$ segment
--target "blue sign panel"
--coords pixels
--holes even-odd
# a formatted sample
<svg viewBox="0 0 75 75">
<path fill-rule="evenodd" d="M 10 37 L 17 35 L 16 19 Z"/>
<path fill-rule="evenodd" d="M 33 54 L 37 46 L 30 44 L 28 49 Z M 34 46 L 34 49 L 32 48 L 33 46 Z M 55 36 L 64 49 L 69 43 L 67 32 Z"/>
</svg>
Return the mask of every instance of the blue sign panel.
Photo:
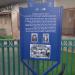
<svg viewBox="0 0 75 75">
<path fill-rule="evenodd" d="M 61 42 L 61 32 L 62 16 L 62 8 L 60 8 L 54 7 L 56 8 L 50 7 L 52 8 L 48 7 L 43 8 L 39 7 L 39 8 L 30 7 L 28 8 L 20 8 L 20 42 L 21 54 L 21 58 L 26 60 L 27 58 L 27 60 L 31 59 L 40 60 L 50 60 L 59 61 L 60 59 Z"/>
<path fill-rule="evenodd" d="M 50 7 L 54 7 L 54 0 L 28 0 L 29 6 L 30 7 L 40 7 L 38 6 L 46 7 L 46 6 Z"/>
</svg>

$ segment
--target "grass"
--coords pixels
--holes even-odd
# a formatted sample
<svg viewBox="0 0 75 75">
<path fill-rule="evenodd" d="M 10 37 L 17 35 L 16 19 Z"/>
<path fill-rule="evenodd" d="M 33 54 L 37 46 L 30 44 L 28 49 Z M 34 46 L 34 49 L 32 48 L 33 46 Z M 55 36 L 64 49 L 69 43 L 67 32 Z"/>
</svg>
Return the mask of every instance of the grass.
<svg viewBox="0 0 75 75">
<path fill-rule="evenodd" d="M 13 36 L 11 35 L 7 35 L 9 36 L 0 36 L 0 39 L 13 39 Z"/>
</svg>

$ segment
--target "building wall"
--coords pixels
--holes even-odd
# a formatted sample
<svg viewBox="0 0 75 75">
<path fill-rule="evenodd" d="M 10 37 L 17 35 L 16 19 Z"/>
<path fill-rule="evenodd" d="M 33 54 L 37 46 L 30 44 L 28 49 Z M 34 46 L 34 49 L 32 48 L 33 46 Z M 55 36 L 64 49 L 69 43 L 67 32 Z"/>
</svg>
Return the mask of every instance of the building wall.
<svg viewBox="0 0 75 75">
<path fill-rule="evenodd" d="M 71 36 L 75 36 L 75 9 L 71 9 L 73 8 L 69 9 L 65 9 L 64 11 L 63 24 L 63 28 L 62 26 L 63 30 L 63 34 L 70 35 Z"/>
<path fill-rule="evenodd" d="M 75 0 L 55 0 L 55 6 L 63 6 L 65 9 L 70 8 L 75 8 Z"/>
<path fill-rule="evenodd" d="M 9 14 L 0 14 L 0 30 L 4 29 L 4 31 L 6 32 L 0 33 L 0 35 L 4 35 L 2 34 L 5 33 L 5 35 L 12 35 L 11 26 L 11 15 Z"/>
<path fill-rule="evenodd" d="M 18 10 L 18 6 L 16 5 L 17 6 L 13 6 L 11 14 L 12 18 L 12 27 L 13 31 L 12 29 L 13 33 L 13 38 L 15 39 L 19 37 L 19 33 L 18 26 L 18 15 L 19 11 Z"/>
<path fill-rule="evenodd" d="M 62 34 L 65 36 L 75 36 L 75 0 L 56 0 L 55 5 L 58 6 L 63 6 L 64 7 L 64 11 L 62 12 L 64 12 L 63 17 L 63 21 L 62 30 Z"/>
<path fill-rule="evenodd" d="M 74 32 L 75 28 L 74 19 L 72 19 L 75 17 L 74 14 L 72 18 L 72 15 L 71 14 L 75 11 L 72 11 L 72 12 L 67 9 L 70 8 L 75 8 L 75 0 L 73 2 L 70 0 L 56 0 L 55 2 L 55 6 L 63 6 L 65 10 L 64 9 L 63 22 L 62 29 L 63 29 L 62 33 L 68 35 L 66 34 L 73 35 L 74 35 L 75 30 Z M 19 27 L 18 29 L 19 23 L 19 14 L 20 16 L 19 11 L 19 7 L 27 7 L 27 4 L 23 3 L 25 4 L 21 3 L 23 4 L 19 4 L 18 6 L 18 4 L 14 6 L 14 8 L 12 12 L 12 22 L 13 30 L 13 34 L 14 38 L 20 38 L 19 35 L 20 37 L 19 31 Z M 71 23 L 70 21 L 71 19 Z"/>
<path fill-rule="evenodd" d="M 20 39 L 20 32 L 19 27 L 20 25 L 19 14 L 20 16 L 19 11 L 19 7 L 27 7 L 27 4 L 23 3 L 25 4 L 21 3 L 23 4 L 17 4 L 13 6 L 11 14 L 12 16 L 12 24 L 13 34 L 13 38 L 16 39 Z"/>
<path fill-rule="evenodd" d="M 0 30 L 3 29 L 4 29 L 6 36 L 7 35 L 13 35 L 13 39 L 20 39 L 20 32 L 19 28 L 20 24 L 19 17 L 20 13 L 19 15 L 19 7 L 27 7 L 27 4 L 24 3 L 20 4 L 22 3 L 14 5 L 13 5 L 11 9 L 12 9 L 9 16 L 9 13 L 5 14 L 3 12 L 7 12 L 7 9 L 5 8 L 1 11 L 4 11 L 1 13 L 0 11 Z M 1 34 L 4 33 L 2 30 L 1 33 Z"/>
<path fill-rule="evenodd" d="M 74 24 L 75 19 L 72 19 L 75 18 L 75 15 L 73 15 L 73 18 L 71 14 L 74 13 L 75 13 L 73 10 L 72 12 L 66 9 L 70 8 L 75 8 L 75 0 L 70 1 L 72 0 L 56 0 L 55 2 L 55 6 L 63 6 L 65 10 L 64 13 L 63 18 L 64 16 L 63 23 L 63 35 L 64 33 L 67 34 L 68 33 L 73 34 L 74 33 L 75 23 Z M 9 21 L 8 23 L 3 25 L 3 24 L 0 23 L 0 28 L 3 28 L 1 27 L 6 28 L 6 32 L 8 35 L 12 34 L 14 39 L 19 39 L 20 37 L 20 32 L 19 27 L 20 21 L 19 23 L 20 19 L 19 21 L 19 15 L 22 15 L 20 14 L 19 13 L 19 7 L 27 7 L 27 4 L 25 3 L 21 3 L 23 4 L 17 4 L 12 7 L 11 16 L 11 18 L 5 19 Z M 71 21 L 70 23 L 70 20 L 73 20 L 73 22 Z M 0 19 L 1 20 L 2 20 L 1 16 Z M 12 21 L 12 25 L 11 23 Z M 6 18 L 6 17 L 5 16 L 5 18 Z M 75 9 L 74 9 L 74 10 L 75 10 Z"/>
</svg>

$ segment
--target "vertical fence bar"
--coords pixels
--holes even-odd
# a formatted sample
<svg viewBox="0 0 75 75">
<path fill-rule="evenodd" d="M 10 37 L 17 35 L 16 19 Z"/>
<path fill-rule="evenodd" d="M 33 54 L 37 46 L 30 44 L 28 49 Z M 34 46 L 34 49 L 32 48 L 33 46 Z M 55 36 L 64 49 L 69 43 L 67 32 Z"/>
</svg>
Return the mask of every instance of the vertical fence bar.
<svg viewBox="0 0 75 75">
<path fill-rule="evenodd" d="M 66 71 L 66 75 L 68 75 L 68 48 L 67 46 L 66 57 L 66 67 L 67 65 Z"/>
<path fill-rule="evenodd" d="M 73 48 L 72 46 L 72 50 L 71 59 L 71 73 L 70 71 L 71 74 L 69 75 L 72 75 L 72 71 L 73 61 L 74 60 L 73 57 Z"/>
<path fill-rule="evenodd" d="M 47 69 L 49 66 L 49 61 L 47 61 Z"/>
<path fill-rule="evenodd" d="M 51 64 L 52 66 L 53 64 L 53 60 Z M 52 70 L 52 75 L 53 75 L 53 71 Z"/>
<path fill-rule="evenodd" d="M 38 60 L 36 64 L 37 64 L 37 69 L 38 75 L 39 75 L 39 66 L 40 62 Z"/>
<path fill-rule="evenodd" d="M 25 65 L 23 63 L 23 75 L 25 75 Z"/>
<path fill-rule="evenodd" d="M 10 75 L 10 56 L 9 49 L 9 45 L 7 48 L 7 54 L 8 66 L 8 75 Z M 8 46 L 9 44 L 9 42 L 7 41 Z"/>
<path fill-rule="evenodd" d="M 29 64 L 29 59 L 28 61 L 28 66 Z M 29 75 L 29 69 L 28 71 L 28 75 Z"/>
<path fill-rule="evenodd" d="M 66 49 L 65 48 L 66 52 L 66 75 L 68 75 L 68 41 L 66 39 L 65 43 L 66 42 L 64 45 L 64 46 Z"/>
<path fill-rule="evenodd" d="M 15 54 L 14 47 L 12 47 L 13 51 L 12 54 L 13 52 L 13 75 L 15 75 Z M 14 45 L 14 40 L 13 43 Z"/>
<path fill-rule="evenodd" d="M 2 41 L 2 75 L 5 75 L 5 68 L 4 57 L 4 41 Z"/>
<path fill-rule="evenodd" d="M 34 60 L 32 60 L 32 65 L 34 71 Z"/>
<path fill-rule="evenodd" d="M 61 49 L 61 69 L 63 65 L 63 63 L 64 59 L 63 61 L 64 51 L 63 41 L 62 39 L 62 43 L 61 46 L 62 44 Z M 64 64 L 65 64 L 65 63 L 64 62 Z"/>
<path fill-rule="evenodd" d="M 42 74 L 44 71 L 44 64 L 45 60 L 41 62 L 43 62 L 43 69 Z"/>
<path fill-rule="evenodd" d="M 1 59 L 2 55 L 1 57 L 2 52 L 1 54 L 2 50 L 2 43 L 0 39 L 0 75 L 2 75 L 2 65 L 1 67 L 2 63 L 2 59 L 1 61 L 2 57 Z"/>
<path fill-rule="evenodd" d="M 58 75 L 58 66 L 56 70 L 56 75 Z M 53 75 L 54 75 L 54 74 L 53 73 Z"/>
<path fill-rule="evenodd" d="M 75 48 L 73 44 L 73 40 L 72 42 L 72 49 L 71 60 L 71 73 L 70 71 L 71 74 L 69 75 L 72 75 L 73 66 L 74 56 L 74 48 Z"/>
<path fill-rule="evenodd" d="M 50 66 L 50 63 L 51 62 L 47 61 L 47 68 L 51 67 Z M 47 74 L 49 75 L 49 73 Z"/>
<path fill-rule="evenodd" d="M 18 50 L 18 75 L 20 75 L 20 48 L 19 41 L 19 40 L 15 42 L 17 42 Z"/>
</svg>

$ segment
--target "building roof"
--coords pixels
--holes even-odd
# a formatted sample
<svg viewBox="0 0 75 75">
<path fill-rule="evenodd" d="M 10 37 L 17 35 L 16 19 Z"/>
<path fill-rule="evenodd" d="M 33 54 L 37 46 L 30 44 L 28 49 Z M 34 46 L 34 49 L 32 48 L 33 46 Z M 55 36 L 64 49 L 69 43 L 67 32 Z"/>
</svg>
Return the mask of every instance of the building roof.
<svg viewBox="0 0 75 75">
<path fill-rule="evenodd" d="M 26 2 L 26 0 L 0 0 L 0 7 L 6 6 L 12 4 L 19 3 Z"/>
<path fill-rule="evenodd" d="M 6 11 L 4 12 L 0 12 L 0 15 L 10 15 L 12 13 L 10 11 Z"/>
</svg>

